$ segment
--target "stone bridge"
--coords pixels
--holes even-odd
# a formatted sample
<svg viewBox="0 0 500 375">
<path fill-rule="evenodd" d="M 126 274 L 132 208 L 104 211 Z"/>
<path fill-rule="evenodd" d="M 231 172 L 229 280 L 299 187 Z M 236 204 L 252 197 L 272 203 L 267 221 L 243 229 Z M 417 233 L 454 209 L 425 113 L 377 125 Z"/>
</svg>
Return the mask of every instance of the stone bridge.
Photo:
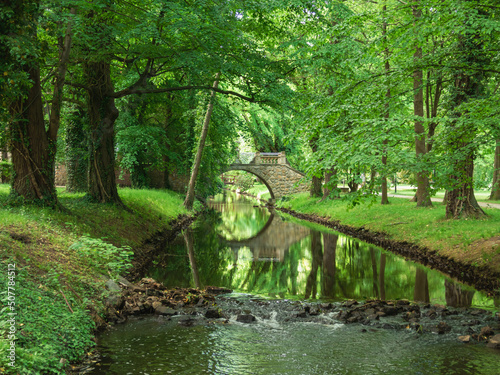
<svg viewBox="0 0 500 375">
<path fill-rule="evenodd" d="M 236 161 L 227 168 L 226 171 L 237 170 L 245 171 L 255 175 L 263 182 L 270 192 L 272 202 L 284 196 L 299 192 L 305 192 L 309 191 L 309 184 L 305 182 L 298 183 L 306 176 L 303 173 L 291 167 L 286 158 L 285 152 L 275 153 L 263 153 L 257 152 L 255 153 L 240 153 Z"/>
<path fill-rule="evenodd" d="M 283 261 L 286 252 L 294 243 L 298 242 L 310 234 L 310 229 L 284 220 L 278 215 L 272 212 L 266 224 L 257 234 L 250 238 L 237 241 L 233 240 L 231 241 L 223 240 L 234 252 L 237 260 L 238 250 L 243 247 L 248 247 L 251 251 L 255 261 Z"/>
</svg>

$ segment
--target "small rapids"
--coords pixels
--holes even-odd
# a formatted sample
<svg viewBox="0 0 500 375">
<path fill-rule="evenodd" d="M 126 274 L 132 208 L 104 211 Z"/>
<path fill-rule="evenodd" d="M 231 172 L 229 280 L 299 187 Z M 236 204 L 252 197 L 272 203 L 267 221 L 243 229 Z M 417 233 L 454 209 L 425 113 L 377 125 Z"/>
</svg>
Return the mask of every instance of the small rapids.
<svg viewBox="0 0 500 375">
<path fill-rule="evenodd" d="M 469 374 L 500 375 L 500 352 L 473 338 L 468 345 L 458 341 L 460 334 L 478 338 L 485 326 L 500 334 L 500 319 L 492 313 L 499 308 L 499 301 L 434 271 L 379 248 L 316 225 L 306 223 L 256 205 L 255 201 L 230 193 L 223 193 L 210 203 L 215 211 L 201 217 L 177 239 L 161 250 L 146 276 L 164 284 L 168 288 L 203 288 L 213 286 L 231 289 L 233 293 L 219 296 L 204 306 L 181 307 L 161 306 L 154 314 L 129 317 L 125 324 L 117 324 L 98 337 L 97 356 L 80 373 L 129 375 L 198 374 L 256 375 L 387 374 Z"/>
<path fill-rule="evenodd" d="M 220 311 L 222 316 L 218 319 L 208 319 L 204 317 L 206 309 L 192 308 L 172 317 L 150 316 L 130 318 L 128 323 L 114 327 L 99 337 L 100 359 L 89 373 L 96 374 L 232 374 L 281 374 L 285 375 L 320 374 L 499 374 L 499 353 L 478 344 L 465 345 L 457 341 L 457 332 L 464 329 L 461 324 L 468 317 L 454 314 L 454 309 L 448 310 L 450 314 L 447 320 L 452 326 L 451 332 L 437 334 L 430 331 L 422 332 L 409 328 L 400 316 L 389 317 L 383 322 L 376 321 L 367 325 L 342 323 L 338 318 L 340 312 L 351 309 L 340 303 L 309 303 L 285 300 L 268 300 L 245 294 L 232 294 L 217 298 L 215 305 L 211 307 Z M 485 321 L 492 319 L 490 314 L 473 315 Z M 254 320 L 245 323 L 241 316 L 253 316 Z M 422 325 L 431 324 L 434 320 L 422 318 Z"/>
</svg>

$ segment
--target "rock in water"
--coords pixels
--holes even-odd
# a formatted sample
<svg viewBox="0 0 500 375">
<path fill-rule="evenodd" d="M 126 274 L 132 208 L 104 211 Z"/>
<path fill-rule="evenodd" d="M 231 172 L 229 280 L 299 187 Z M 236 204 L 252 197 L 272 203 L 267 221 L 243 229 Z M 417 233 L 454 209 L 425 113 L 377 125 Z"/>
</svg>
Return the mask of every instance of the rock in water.
<svg viewBox="0 0 500 375">
<path fill-rule="evenodd" d="M 463 335 L 465 336 L 460 336 L 459 335 L 458 340 L 464 343 L 469 343 L 471 339 L 471 336 L 469 335 Z"/>
<path fill-rule="evenodd" d="M 239 322 L 246 323 L 251 323 L 255 321 L 256 321 L 256 317 L 250 314 L 241 314 L 239 315 L 238 315 L 236 320 Z"/>
<path fill-rule="evenodd" d="M 498 334 L 490 338 L 487 345 L 489 348 L 500 349 L 500 334 Z"/>
<path fill-rule="evenodd" d="M 213 309 L 210 309 L 206 311 L 205 316 L 206 318 L 211 319 L 217 319 L 221 317 L 221 316 L 218 311 Z"/>
</svg>

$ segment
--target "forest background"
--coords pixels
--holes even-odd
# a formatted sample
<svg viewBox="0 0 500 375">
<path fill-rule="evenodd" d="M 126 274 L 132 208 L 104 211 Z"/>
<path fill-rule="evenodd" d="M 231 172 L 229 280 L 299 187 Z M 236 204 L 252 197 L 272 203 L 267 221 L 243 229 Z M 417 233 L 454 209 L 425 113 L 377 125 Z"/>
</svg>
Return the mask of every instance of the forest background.
<svg viewBox="0 0 500 375">
<path fill-rule="evenodd" d="M 321 195 L 321 179 L 331 191 L 342 180 L 350 183 L 354 203 L 381 191 L 383 203 L 387 203 L 387 178 L 405 180 L 418 186 L 415 199 L 418 206 L 429 206 L 433 190 L 447 189 L 447 218 L 484 216 L 474 197 L 473 188 L 490 188 L 492 199 L 500 199 L 498 102 L 499 98 L 499 6 L 493 1 L 288 1 L 168 2 L 160 0 L 124 1 L 72 1 L 5 1 L 1 10 L 0 49 L 3 57 L 0 63 L 1 139 L 3 150 L 12 154 L 12 192 L 19 200 L 58 206 L 53 173 L 56 161 L 68 166 L 68 190 L 85 190 L 90 201 L 119 203 L 115 172 L 117 165 L 130 172 L 134 187 L 148 187 L 148 169 L 159 169 L 186 175 L 191 171 L 209 101 L 214 105 L 196 189 L 199 198 L 213 194 L 220 186 L 220 171 L 234 160 L 237 151 L 286 151 L 290 163 L 313 179 L 313 195 Z"/>
</svg>

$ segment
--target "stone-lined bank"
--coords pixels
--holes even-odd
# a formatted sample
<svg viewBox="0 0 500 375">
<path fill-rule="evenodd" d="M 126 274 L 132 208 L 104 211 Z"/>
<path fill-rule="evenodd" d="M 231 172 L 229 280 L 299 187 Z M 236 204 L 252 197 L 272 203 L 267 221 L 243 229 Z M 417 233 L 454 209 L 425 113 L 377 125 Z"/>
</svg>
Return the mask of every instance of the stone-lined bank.
<svg viewBox="0 0 500 375">
<path fill-rule="evenodd" d="M 276 209 L 288 214 L 299 219 L 319 224 L 350 236 L 378 246 L 397 254 L 426 266 L 440 271 L 460 281 L 473 286 L 477 289 L 484 291 L 491 295 L 498 295 L 500 292 L 500 274 L 491 270 L 485 266 L 476 266 L 453 259 L 439 254 L 434 250 L 405 241 L 400 241 L 389 238 L 387 234 L 382 232 L 370 231 L 362 227 L 354 227 L 343 224 L 336 220 L 332 220 L 312 214 L 305 214 L 289 209 L 281 207 L 276 207 Z"/>
</svg>

